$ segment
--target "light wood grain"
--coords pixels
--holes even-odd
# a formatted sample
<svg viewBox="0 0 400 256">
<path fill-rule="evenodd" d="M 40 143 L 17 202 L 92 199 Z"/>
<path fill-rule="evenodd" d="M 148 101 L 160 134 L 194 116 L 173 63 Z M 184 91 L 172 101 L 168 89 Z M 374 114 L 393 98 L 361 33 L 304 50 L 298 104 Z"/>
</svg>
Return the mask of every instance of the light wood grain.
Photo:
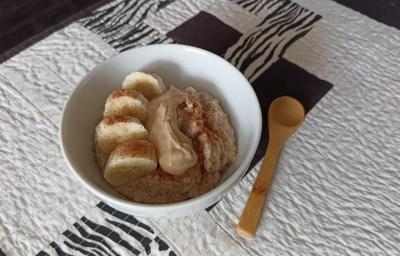
<svg viewBox="0 0 400 256">
<path fill-rule="evenodd" d="M 263 162 L 256 179 L 237 227 L 237 232 L 240 234 L 250 238 L 254 237 L 262 212 L 268 192 L 272 182 L 275 168 L 280 152 L 285 142 L 296 130 L 300 125 L 304 119 L 304 108 L 298 101 L 291 97 L 286 96 L 275 99 L 271 104 L 268 115 L 269 127 L 269 143 Z"/>
</svg>

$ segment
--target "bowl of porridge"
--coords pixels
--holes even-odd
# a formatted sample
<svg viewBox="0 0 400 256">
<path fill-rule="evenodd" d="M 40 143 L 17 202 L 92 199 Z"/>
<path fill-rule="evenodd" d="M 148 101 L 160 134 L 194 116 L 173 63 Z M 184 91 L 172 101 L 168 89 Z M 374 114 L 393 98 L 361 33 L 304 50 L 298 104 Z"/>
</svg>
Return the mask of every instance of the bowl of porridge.
<svg viewBox="0 0 400 256">
<path fill-rule="evenodd" d="M 100 64 L 87 74 L 77 86 L 68 100 L 62 116 L 60 136 L 63 154 L 72 172 L 87 189 L 117 209 L 139 216 L 178 216 L 185 215 L 204 209 L 218 201 L 238 182 L 248 168 L 257 148 L 261 134 L 262 118 L 258 100 L 250 84 L 238 70 L 222 58 L 207 51 L 193 47 L 182 45 L 153 45 L 133 49 L 122 53 Z"/>
</svg>

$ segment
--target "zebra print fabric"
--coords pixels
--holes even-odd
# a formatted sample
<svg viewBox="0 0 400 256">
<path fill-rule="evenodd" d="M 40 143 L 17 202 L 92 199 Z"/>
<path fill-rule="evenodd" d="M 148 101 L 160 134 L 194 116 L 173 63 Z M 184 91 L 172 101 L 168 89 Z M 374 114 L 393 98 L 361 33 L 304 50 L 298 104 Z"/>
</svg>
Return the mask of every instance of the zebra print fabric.
<svg viewBox="0 0 400 256">
<path fill-rule="evenodd" d="M 258 24 L 251 30 L 247 32 L 226 52 L 225 57 L 229 61 L 244 73 L 247 78 L 252 82 L 282 56 L 289 47 L 296 41 L 307 34 L 313 27 L 314 23 L 321 19 L 321 16 L 290 1 L 239 1 L 237 3 L 252 10 L 260 11 L 254 7 L 259 6 L 268 8 L 268 13 L 259 24 Z"/>
<path fill-rule="evenodd" d="M 158 2 L 157 11 L 164 8 L 168 5 L 174 2 L 175 1 L 177 0 L 159 0 Z"/>
<path fill-rule="evenodd" d="M 113 37 L 108 39 L 108 43 L 120 52 L 136 47 L 151 44 L 172 43 L 172 40 L 161 34 L 157 32 L 157 31 L 141 21 L 133 26 L 123 26 L 125 27 L 119 31 L 122 32 Z"/>
<path fill-rule="evenodd" d="M 252 13 L 257 14 L 264 9 L 270 9 L 274 7 L 276 5 L 280 4 L 285 1 L 279 0 L 231 0 L 245 9 Z M 289 2 L 291 1 L 286 1 Z"/>
<path fill-rule="evenodd" d="M 84 26 L 93 32 L 99 35 L 108 43 L 116 49 L 121 52 L 128 49 L 149 44 L 166 43 L 170 43 L 172 41 L 143 22 L 150 12 L 154 12 L 163 8 L 172 2 L 171 0 L 158 1 L 154 0 L 138 0 L 134 1 L 126 0 L 116 0 L 94 11 L 91 15 L 80 20 L 79 22 Z"/>
<path fill-rule="evenodd" d="M 105 38 L 111 38 L 117 34 L 124 25 L 134 25 L 141 21 L 145 19 L 147 15 L 150 11 L 155 11 L 157 4 L 157 2 L 153 0 L 148 1 L 144 0 L 138 0 L 134 1 L 126 0 L 116 0 L 96 10 L 89 16 L 80 20 L 80 23 L 84 26 L 97 34 L 101 34 Z"/>
<path fill-rule="evenodd" d="M 61 238 L 56 241 L 51 242 L 49 248 L 38 253 L 37 256 L 46 255 L 56 255 L 60 256 L 73 255 L 106 256 L 141 255 L 145 255 L 176 256 L 175 252 L 166 241 L 164 241 L 150 225 L 138 220 L 134 216 L 121 212 L 102 202 L 97 205 L 96 210 L 91 212 L 88 216 L 84 216 L 63 233 Z"/>
</svg>

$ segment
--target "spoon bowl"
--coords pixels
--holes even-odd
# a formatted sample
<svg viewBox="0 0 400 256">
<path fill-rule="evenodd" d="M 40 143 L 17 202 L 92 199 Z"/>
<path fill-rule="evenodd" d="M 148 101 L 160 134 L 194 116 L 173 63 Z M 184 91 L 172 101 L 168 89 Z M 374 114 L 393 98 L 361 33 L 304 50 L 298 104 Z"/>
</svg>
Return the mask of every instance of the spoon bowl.
<svg viewBox="0 0 400 256">
<path fill-rule="evenodd" d="M 273 101 L 269 109 L 269 118 L 270 124 L 274 124 L 283 127 L 297 127 L 304 119 L 305 112 L 303 107 L 301 103 L 297 100 L 291 97 L 287 96 L 282 96 L 284 97 L 280 97 Z"/>
</svg>

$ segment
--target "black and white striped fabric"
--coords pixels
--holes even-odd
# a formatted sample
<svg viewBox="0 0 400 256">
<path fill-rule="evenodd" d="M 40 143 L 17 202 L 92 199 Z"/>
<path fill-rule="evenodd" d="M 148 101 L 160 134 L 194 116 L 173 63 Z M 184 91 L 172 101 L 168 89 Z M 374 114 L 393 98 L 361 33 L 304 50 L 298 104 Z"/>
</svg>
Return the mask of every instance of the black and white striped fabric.
<svg viewBox="0 0 400 256">
<path fill-rule="evenodd" d="M 48 248 L 38 253 L 38 255 L 79 255 L 102 256 L 144 255 L 149 255 L 176 256 L 175 252 L 171 247 L 149 223 L 145 223 L 131 215 L 119 211 L 106 204 L 101 202 L 97 206 L 89 215 L 83 217 L 64 232 L 58 240 L 51 242 Z"/>
<path fill-rule="evenodd" d="M 257 14 L 264 8 L 269 9 L 273 8 L 275 5 L 279 5 L 283 3 L 284 3 L 284 1 L 278 0 L 262 0 L 264 1 L 256 0 L 231 0 L 250 12 Z M 290 1 L 286 1 L 287 3 L 291 3 Z"/>
<path fill-rule="evenodd" d="M 103 38 L 109 38 L 124 32 L 124 26 L 129 25 L 133 25 L 145 19 L 147 15 L 150 11 L 154 11 L 157 7 L 156 1 L 149 1 L 139 0 L 135 1 L 123 0 L 117 0 L 119 1 L 114 1 L 102 7 L 95 11 L 89 16 L 80 20 L 81 23 L 86 27 L 96 33 L 103 35 Z"/>
<path fill-rule="evenodd" d="M 265 3 L 261 5 L 261 1 L 256 1 L 249 10 L 256 9 L 259 4 L 261 7 L 254 12 L 257 13 L 263 8 L 267 8 L 270 12 L 267 16 L 263 17 L 263 20 L 252 29 L 242 36 L 239 41 L 229 48 L 224 57 L 242 71 L 248 79 L 252 82 L 262 73 L 281 57 L 290 46 L 293 43 L 308 33 L 312 28 L 313 24 L 319 20 L 321 16 L 316 14 L 309 10 L 289 1 L 273 1 L 268 5 Z M 249 7 L 252 5 L 242 5 Z"/>
<path fill-rule="evenodd" d="M 138 0 L 134 1 L 126 0 L 117 0 L 119 1 L 114 1 L 102 7 L 95 11 L 91 15 L 80 20 L 81 24 L 95 33 L 99 35 L 109 44 L 119 51 L 123 51 L 132 48 L 149 44 L 170 43 L 171 41 L 164 35 L 163 35 L 143 22 L 149 13 L 156 11 L 168 5 L 169 1 L 163 1 L 159 2 L 155 0 Z"/>
</svg>

